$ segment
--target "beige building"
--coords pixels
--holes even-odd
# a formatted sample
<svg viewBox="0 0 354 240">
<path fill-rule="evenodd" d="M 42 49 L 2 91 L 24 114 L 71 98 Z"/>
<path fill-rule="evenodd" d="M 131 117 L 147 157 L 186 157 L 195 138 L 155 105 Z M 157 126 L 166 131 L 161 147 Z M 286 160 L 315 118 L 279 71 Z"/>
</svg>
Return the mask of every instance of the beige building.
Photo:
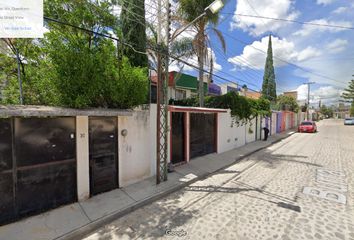
<svg viewBox="0 0 354 240">
<path fill-rule="evenodd" d="M 296 101 L 298 98 L 298 92 L 296 91 L 287 91 L 289 92 L 284 92 L 283 95 L 286 96 L 293 97 Z"/>
</svg>

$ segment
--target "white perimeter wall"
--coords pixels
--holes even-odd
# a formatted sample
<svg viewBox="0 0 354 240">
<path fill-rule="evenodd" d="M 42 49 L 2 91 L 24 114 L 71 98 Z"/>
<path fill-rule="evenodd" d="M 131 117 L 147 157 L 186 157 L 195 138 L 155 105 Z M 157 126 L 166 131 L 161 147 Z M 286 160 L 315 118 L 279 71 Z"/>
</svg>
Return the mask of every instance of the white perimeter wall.
<svg viewBox="0 0 354 240">
<path fill-rule="evenodd" d="M 155 175 L 156 169 L 156 104 L 150 105 L 150 109 L 146 110 L 138 109 L 134 111 L 133 116 L 122 116 L 118 117 L 118 130 L 119 138 L 118 142 L 119 146 L 119 178 L 120 188 L 134 183 Z M 128 130 L 128 135 L 124 137 L 120 132 L 124 129 Z"/>
<path fill-rule="evenodd" d="M 277 115 L 276 113 L 272 113 L 271 128 L 271 135 L 275 135 L 276 133 L 277 116 Z"/>
<path fill-rule="evenodd" d="M 237 126 L 235 122 L 232 127 L 232 119 L 229 111 L 226 113 L 218 113 L 218 153 L 220 153 L 234 149 L 242 146 L 248 143 L 255 141 L 256 129 L 256 119 L 252 119 L 252 127 L 249 123 L 245 125 Z M 249 133 L 250 126 L 253 132 L 254 133 Z"/>
</svg>

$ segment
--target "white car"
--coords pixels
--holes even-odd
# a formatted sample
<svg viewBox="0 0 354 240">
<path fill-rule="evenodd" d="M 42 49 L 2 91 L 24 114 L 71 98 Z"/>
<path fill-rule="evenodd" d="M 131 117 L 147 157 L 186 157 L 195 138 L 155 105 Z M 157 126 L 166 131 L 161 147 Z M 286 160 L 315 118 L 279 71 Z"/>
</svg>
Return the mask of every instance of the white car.
<svg viewBox="0 0 354 240">
<path fill-rule="evenodd" d="M 344 123 L 344 125 L 354 125 L 354 117 L 350 118 L 345 118 Z"/>
</svg>

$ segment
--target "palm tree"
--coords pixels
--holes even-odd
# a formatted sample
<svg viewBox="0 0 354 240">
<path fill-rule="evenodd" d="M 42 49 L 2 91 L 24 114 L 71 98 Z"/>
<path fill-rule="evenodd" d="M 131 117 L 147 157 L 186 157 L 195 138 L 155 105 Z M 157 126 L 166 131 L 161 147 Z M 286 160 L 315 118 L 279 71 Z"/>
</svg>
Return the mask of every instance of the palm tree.
<svg viewBox="0 0 354 240">
<path fill-rule="evenodd" d="M 169 45 L 170 54 L 177 58 L 186 57 L 190 57 L 194 55 L 195 53 L 193 46 L 193 38 L 184 37 L 182 38 L 172 42 L 170 46 Z M 147 41 L 147 45 L 151 47 L 147 49 L 147 51 L 149 58 L 149 67 L 154 70 L 157 71 L 157 52 L 153 49 L 157 49 L 158 45 L 157 35 L 158 35 L 155 27 L 151 23 L 147 23 L 148 37 Z M 170 65 L 176 60 L 171 58 L 170 58 L 170 62 L 169 65 Z"/>
<path fill-rule="evenodd" d="M 193 24 L 192 28 L 196 33 L 196 34 L 193 40 L 193 47 L 196 53 L 198 59 L 199 75 L 200 106 L 202 107 L 204 104 L 204 87 L 203 79 L 204 73 L 204 64 L 207 60 L 208 54 L 207 48 L 211 46 L 210 43 L 210 39 L 206 32 L 207 28 L 209 29 L 208 25 L 211 23 L 210 30 L 214 32 L 219 39 L 221 43 L 223 51 L 226 52 L 226 46 L 224 38 L 221 32 L 215 28 L 219 20 L 219 14 L 215 14 L 213 15 L 206 15 L 198 21 Z M 182 28 L 189 23 L 205 12 L 205 10 L 214 0 L 179 0 L 179 12 L 181 17 L 175 18 L 182 24 Z"/>
</svg>

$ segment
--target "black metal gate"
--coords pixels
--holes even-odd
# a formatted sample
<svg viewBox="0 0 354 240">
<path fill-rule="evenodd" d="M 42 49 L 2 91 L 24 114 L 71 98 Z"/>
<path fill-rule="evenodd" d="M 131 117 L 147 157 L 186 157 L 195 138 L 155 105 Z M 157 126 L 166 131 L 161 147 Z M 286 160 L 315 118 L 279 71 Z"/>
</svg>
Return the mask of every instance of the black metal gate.
<svg viewBox="0 0 354 240">
<path fill-rule="evenodd" d="M 172 164 L 176 164 L 185 161 L 185 140 L 184 142 L 185 136 L 185 123 L 184 118 L 185 114 L 180 112 L 173 112 L 172 115 L 172 125 L 171 129 L 172 133 L 172 158 L 171 160 Z"/>
<path fill-rule="evenodd" d="M 12 123 L 11 119 L 0 119 L 0 224 L 11 220 L 15 218 L 15 213 L 14 209 L 15 205 L 14 198 L 14 183 L 13 181 L 14 177 L 13 170 L 13 160 L 12 153 L 13 155 L 12 146 Z"/>
<path fill-rule="evenodd" d="M 0 202 L 1 208 L 6 208 L 7 217 L 0 216 L 0 221 L 5 222 L 13 220 L 18 218 L 35 214 L 66 204 L 77 201 L 76 161 L 75 118 L 66 117 L 62 118 L 19 118 L 3 120 L 1 122 L 0 142 L 5 151 L 1 151 L 1 165 L 6 167 L 1 167 L 0 182 L 0 195 L 6 198 L 1 197 Z"/>
<path fill-rule="evenodd" d="M 118 145 L 117 132 L 117 118 L 113 117 L 91 117 L 89 120 L 90 146 L 89 145 L 90 153 L 90 191 L 91 195 L 96 195 L 96 194 L 112 190 L 118 187 L 118 162 L 117 149 Z"/>
<path fill-rule="evenodd" d="M 190 157 L 193 158 L 211 153 L 216 152 L 216 127 L 215 114 L 191 113 L 190 116 Z"/>
</svg>

